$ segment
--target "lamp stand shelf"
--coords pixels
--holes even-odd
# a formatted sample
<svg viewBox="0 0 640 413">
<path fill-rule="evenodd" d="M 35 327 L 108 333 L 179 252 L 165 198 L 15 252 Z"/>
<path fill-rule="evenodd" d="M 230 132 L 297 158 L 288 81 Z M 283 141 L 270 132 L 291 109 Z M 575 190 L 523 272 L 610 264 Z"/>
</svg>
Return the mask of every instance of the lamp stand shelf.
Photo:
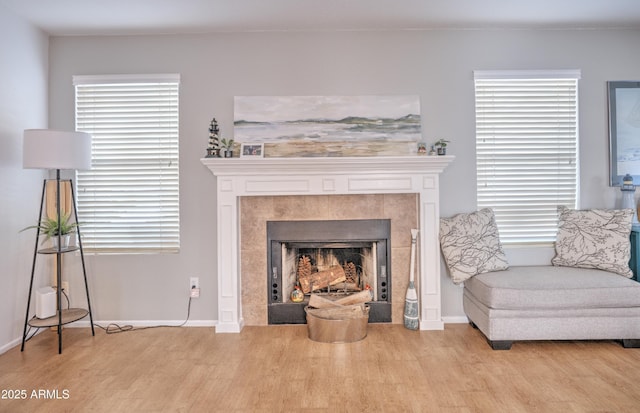
<svg viewBox="0 0 640 413">
<path fill-rule="evenodd" d="M 80 308 L 72 308 L 68 309 L 62 309 L 62 321 L 60 321 L 58 314 L 44 319 L 34 318 L 28 321 L 29 326 L 36 328 L 52 327 L 56 326 L 60 323 L 63 325 L 71 323 L 79 320 L 85 317 L 89 314 L 88 310 Z"/>
<path fill-rule="evenodd" d="M 58 341 L 58 353 L 62 354 L 62 326 L 79 320 L 89 315 L 91 323 L 91 333 L 95 336 L 87 278 L 80 229 L 76 227 L 78 246 L 63 247 L 59 237 L 57 247 L 51 248 L 38 249 L 41 231 L 37 230 L 29 291 L 21 349 L 23 352 L 27 339 L 28 327 L 40 328 L 47 327 L 57 327 Z M 56 254 L 56 276 L 57 310 L 55 315 L 47 318 L 41 319 L 34 317 L 30 318 L 30 311 L 36 263 L 39 254 L 48 255 Z M 79 249 L 85 286 L 87 309 L 76 308 L 62 309 L 62 268 L 61 259 L 62 255 Z M 60 170 L 56 169 L 56 209 L 58 226 L 61 222 L 60 197 Z M 65 180 L 61 182 L 69 182 L 71 193 L 72 209 L 75 222 L 78 222 L 73 184 L 71 180 Z M 42 219 L 47 182 L 45 179 L 43 186 L 39 218 L 38 223 Z"/>
</svg>

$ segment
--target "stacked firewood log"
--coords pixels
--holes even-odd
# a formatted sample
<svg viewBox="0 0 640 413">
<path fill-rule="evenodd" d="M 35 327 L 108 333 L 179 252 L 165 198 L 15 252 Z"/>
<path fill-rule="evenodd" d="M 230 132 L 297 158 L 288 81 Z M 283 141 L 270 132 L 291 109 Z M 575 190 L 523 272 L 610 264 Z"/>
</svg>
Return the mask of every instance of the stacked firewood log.
<svg viewBox="0 0 640 413">
<path fill-rule="evenodd" d="M 337 320 L 363 317 L 364 313 L 368 314 L 365 304 L 371 300 L 371 295 L 366 289 L 362 291 L 333 300 L 316 294 L 311 294 L 309 304 L 308 313 L 320 318 Z"/>
<path fill-rule="evenodd" d="M 315 272 L 313 272 L 311 261 L 308 256 L 303 256 L 298 259 L 297 274 L 297 280 L 303 292 L 308 294 L 314 291 L 326 288 L 330 286 L 336 286 L 341 289 L 360 290 L 358 276 L 355 264 L 352 262 L 348 262 L 343 266 L 337 265 L 333 265 L 326 269 Z"/>
<path fill-rule="evenodd" d="M 311 264 L 309 258 L 304 256 L 299 259 L 298 268 L 298 281 L 302 290 L 306 294 L 311 293 L 312 291 L 345 282 L 346 279 L 345 272 L 342 266 L 338 265 L 334 265 L 325 270 L 319 271 L 312 273 Z"/>
</svg>

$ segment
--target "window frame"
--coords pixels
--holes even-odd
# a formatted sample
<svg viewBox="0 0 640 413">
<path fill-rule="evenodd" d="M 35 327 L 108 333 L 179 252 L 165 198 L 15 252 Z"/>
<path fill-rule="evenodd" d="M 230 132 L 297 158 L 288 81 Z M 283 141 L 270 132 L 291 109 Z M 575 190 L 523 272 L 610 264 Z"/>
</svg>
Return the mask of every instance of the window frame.
<svg viewBox="0 0 640 413">
<path fill-rule="evenodd" d="M 496 70 L 492 71 L 474 71 L 474 90 L 476 133 L 476 201 L 478 209 L 489 207 L 494 209 L 502 243 L 507 246 L 528 245 L 548 246 L 554 242 L 557 229 L 557 205 L 563 205 L 570 208 L 578 208 L 580 189 L 579 138 L 579 81 L 581 74 L 579 70 Z M 541 93 L 538 97 L 532 92 L 529 98 L 522 91 L 518 97 L 525 97 L 522 101 L 499 90 L 500 86 L 494 86 L 498 91 L 491 104 L 479 97 L 479 85 L 491 88 L 491 83 L 500 84 L 535 84 L 532 88 Z M 563 98 L 572 91 L 560 91 L 563 86 L 557 86 L 556 108 L 542 106 L 551 103 L 551 94 L 542 93 L 546 84 L 555 83 L 573 83 L 573 105 L 571 111 L 565 111 Z M 537 205 L 526 204 L 543 193 L 536 195 L 536 184 L 542 192 L 552 186 L 553 181 L 556 186 L 556 191 Z M 537 139 L 547 139 L 550 147 L 557 148 L 557 153 L 546 152 L 531 143 Z M 531 167 L 531 171 L 523 171 L 522 165 L 526 156 L 531 157 L 527 162 Z M 528 122 L 530 131 L 518 129 L 519 122 Z M 522 141 L 520 154 L 516 154 L 517 140 Z M 527 111 L 527 105 L 534 102 L 534 95 L 539 101 Z M 491 144 L 485 141 L 493 139 L 494 152 L 489 151 Z M 572 182 L 572 194 L 568 194 L 568 181 Z M 522 213 L 525 204 L 529 212 Z M 510 123 L 513 130 L 504 127 Z M 520 205 L 514 200 L 520 196 Z M 555 118 L 556 122 L 555 130 L 552 124 Z M 508 165 L 509 161 L 518 167 Z M 505 124 L 500 124 L 501 117 Z M 569 139 L 573 146 L 569 147 Z"/>
<path fill-rule="evenodd" d="M 151 74 L 147 75 L 89 75 L 73 76 L 76 130 L 92 133 L 92 170 L 76 172 L 78 215 L 82 225 L 83 249 L 89 253 L 114 254 L 132 254 L 175 253 L 180 251 L 179 129 L 179 108 L 180 74 Z"/>
</svg>

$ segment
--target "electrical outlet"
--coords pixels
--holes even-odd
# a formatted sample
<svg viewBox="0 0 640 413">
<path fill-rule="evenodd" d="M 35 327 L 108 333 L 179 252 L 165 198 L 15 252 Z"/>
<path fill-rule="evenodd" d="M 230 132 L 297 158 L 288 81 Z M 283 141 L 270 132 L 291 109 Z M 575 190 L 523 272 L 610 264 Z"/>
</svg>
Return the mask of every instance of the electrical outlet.
<svg viewBox="0 0 640 413">
<path fill-rule="evenodd" d="M 200 291 L 199 284 L 199 278 L 197 277 L 191 277 L 189 286 L 190 292 L 190 297 L 195 298 L 199 298 Z"/>
<path fill-rule="evenodd" d="M 68 295 L 70 294 L 69 289 L 69 285 L 68 281 L 62 281 L 61 286 L 65 293 Z"/>
<path fill-rule="evenodd" d="M 189 287 L 190 289 L 195 288 L 199 289 L 199 278 L 197 277 L 191 277 L 190 279 L 190 283 Z"/>
</svg>

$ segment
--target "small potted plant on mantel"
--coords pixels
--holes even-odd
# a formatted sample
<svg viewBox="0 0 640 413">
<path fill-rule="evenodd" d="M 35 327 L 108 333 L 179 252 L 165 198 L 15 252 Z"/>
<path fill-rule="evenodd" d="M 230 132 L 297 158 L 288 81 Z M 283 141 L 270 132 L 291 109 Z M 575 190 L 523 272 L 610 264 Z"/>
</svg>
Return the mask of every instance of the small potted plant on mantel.
<svg viewBox="0 0 640 413">
<path fill-rule="evenodd" d="M 223 156 L 226 158 L 231 158 L 233 157 L 233 153 L 234 139 L 228 139 L 224 138 L 220 140 L 220 145 L 224 154 Z"/>
<path fill-rule="evenodd" d="M 446 150 L 447 144 L 451 141 L 443 139 L 440 139 L 434 143 L 434 145 L 437 149 L 437 154 L 440 155 L 446 155 Z"/>
<path fill-rule="evenodd" d="M 60 225 L 58 225 L 57 217 L 53 218 L 49 218 L 47 217 L 41 220 L 39 224 L 27 227 L 21 230 L 20 232 L 30 229 L 35 228 L 39 229 L 41 234 L 46 235 L 42 242 L 46 242 L 47 240 L 52 239 L 53 247 L 57 249 L 58 247 L 58 231 L 60 234 L 62 243 L 61 248 L 68 248 L 70 240 L 71 234 L 75 232 L 79 224 L 76 222 L 69 222 L 70 214 L 63 214 L 60 219 Z"/>
</svg>

